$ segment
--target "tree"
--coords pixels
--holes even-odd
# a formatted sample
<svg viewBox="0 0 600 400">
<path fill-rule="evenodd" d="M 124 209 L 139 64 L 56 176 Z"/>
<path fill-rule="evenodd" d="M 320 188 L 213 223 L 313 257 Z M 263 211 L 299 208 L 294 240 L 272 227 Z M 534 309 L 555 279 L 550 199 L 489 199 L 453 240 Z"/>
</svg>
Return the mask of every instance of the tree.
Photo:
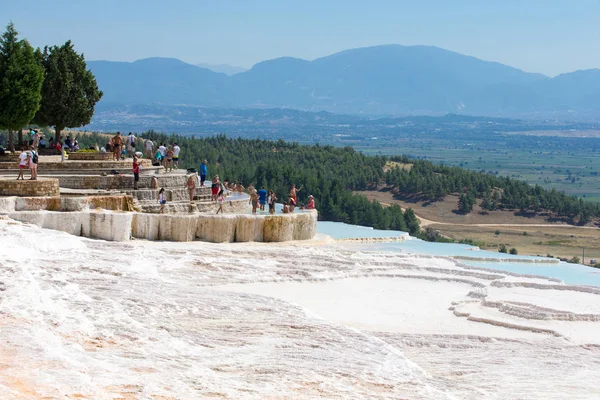
<svg viewBox="0 0 600 400">
<path fill-rule="evenodd" d="M 458 203 L 458 210 L 462 213 L 466 214 L 472 211 L 473 207 L 475 203 L 475 199 L 474 195 L 470 192 L 468 193 L 464 193 L 460 195 Z"/>
<path fill-rule="evenodd" d="M 18 33 L 11 21 L 0 39 L 0 127 L 8 130 L 8 147 L 10 151 L 14 151 L 14 139 L 13 132 L 22 128 L 32 120 L 36 112 L 40 107 L 42 83 L 44 78 L 44 71 L 42 66 L 39 62 L 32 47 L 25 39 L 18 41 Z"/>
<path fill-rule="evenodd" d="M 62 129 L 70 127 L 78 127 L 89 124 L 94 113 L 96 103 L 101 99 L 103 92 L 99 90 L 96 80 L 91 71 L 86 69 L 87 66 L 83 54 L 79 55 L 75 51 L 71 41 L 67 41 L 63 46 L 45 47 L 42 57 L 45 71 L 45 77 L 42 89 L 42 99 L 41 106 L 35 117 L 35 122 L 40 125 L 55 127 L 55 140 L 59 142 Z"/>
<path fill-rule="evenodd" d="M 500 244 L 499 248 L 499 252 L 502 253 L 507 253 L 508 251 L 508 250 L 505 244 Z"/>
<path fill-rule="evenodd" d="M 419 224 L 419 222 L 414 212 L 411 208 L 408 208 L 404 213 L 404 217 L 406 225 L 408 230 L 411 235 L 415 235 L 419 233 L 420 229 Z"/>
</svg>

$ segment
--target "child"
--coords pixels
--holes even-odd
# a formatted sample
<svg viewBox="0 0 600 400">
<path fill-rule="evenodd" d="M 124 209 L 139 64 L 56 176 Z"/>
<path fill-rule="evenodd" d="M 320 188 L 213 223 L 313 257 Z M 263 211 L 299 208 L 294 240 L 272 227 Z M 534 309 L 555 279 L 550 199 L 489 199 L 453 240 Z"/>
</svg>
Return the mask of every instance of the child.
<svg viewBox="0 0 600 400">
<path fill-rule="evenodd" d="M 223 214 L 224 193 L 224 191 L 222 190 L 220 190 L 218 194 L 217 203 L 218 201 L 218 209 L 216 213 L 217 215 L 220 211 Z"/>
<path fill-rule="evenodd" d="M 160 213 L 163 214 L 164 214 L 164 212 L 166 201 L 164 193 L 164 188 L 162 188 L 159 190 L 158 197 L 158 201 L 161 206 Z"/>
</svg>

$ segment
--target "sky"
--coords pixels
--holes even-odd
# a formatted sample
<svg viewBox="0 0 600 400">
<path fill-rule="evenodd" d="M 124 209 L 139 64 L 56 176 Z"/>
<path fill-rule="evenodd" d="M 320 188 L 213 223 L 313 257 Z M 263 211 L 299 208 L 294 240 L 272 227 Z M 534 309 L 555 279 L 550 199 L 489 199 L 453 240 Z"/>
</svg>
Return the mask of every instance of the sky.
<svg viewBox="0 0 600 400">
<path fill-rule="evenodd" d="M 257 62 L 283 56 L 289 56 L 312 60 L 346 49 L 385 44 L 432 45 L 490 61 L 496 61 L 530 72 L 537 72 L 552 76 L 581 69 L 600 68 L 600 0 L 343 0 L 75 0 L 0 0 L 0 30 L 12 20 L 21 35 L 36 46 L 61 44 L 70 39 L 88 60 L 132 61 L 149 57 L 173 57 L 189 63 L 227 64 L 249 68 Z"/>
</svg>

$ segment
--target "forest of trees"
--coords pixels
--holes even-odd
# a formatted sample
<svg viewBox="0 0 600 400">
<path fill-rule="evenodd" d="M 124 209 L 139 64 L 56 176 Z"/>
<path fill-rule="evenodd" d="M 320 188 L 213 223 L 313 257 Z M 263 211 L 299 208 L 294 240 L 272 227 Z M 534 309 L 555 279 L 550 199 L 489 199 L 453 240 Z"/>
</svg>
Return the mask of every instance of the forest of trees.
<svg viewBox="0 0 600 400">
<path fill-rule="evenodd" d="M 532 186 L 522 181 L 464 169 L 459 167 L 451 167 L 434 164 L 428 161 L 420 160 L 412 160 L 405 156 L 400 157 L 392 157 L 391 160 L 411 165 L 410 169 L 406 168 L 395 168 L 385 173 L 385 180 L 388 185 L 393 185 L 401 192 L 405 194 L 419 195 L 424 199 L 433 201 L 442 200 L 447 194 L 456 194 L 460 195 L 457 210 L 464 213 L 471 211 L 477 199 L 481 199 L 481 206 L 483 210 L 490 211 L 498 209 L 519 210 L 523 212 L 547 212 L 556 217 L 569 219 L 580 224 L 585 224 L 593 218 L 600 217 L 600 204 L 588 202 L 576 197 L 554 190 L 547 190 L 538 185 Z"/>
<path fill-rule="evenodd" d="M 383 207 L 380 203 L 371 201 L 364 196 L 352 194 L 352 190 L 362 190 L 375 186 L 384 179 L 383 167 L 387 158 L 367 156 L 354 150 L 350 147 L 338 148 L 331 146 L 306 146 L 280 140 L 276 142 L 257 139 L 228 138 L 224 135 L 202 138 L 174 135 L 169 136 L 150 131 L 140 134 L 145 138 L 150 138 L 158 143 L 170 143 L 177 142 L 182 149 L 180 156 L 180 166 L 198 169 L 202 160 L 208 160 L 209 178 L 218 173 L 221 180 L 229 179 L 234 182 L 240 182 L 246 186 L 252 184 L 258 188 L 263 187 L 274 190 L 280 201 L 286 201 L 291 183 L 303 188 L 298 193 L 298 204 L 305 203 L 309 194 L 314 196 L 321 220 L 333 221 L 384 229 L 408 231 L 415 235 L 420 232 L 417 218 L 412 210 L 403 213 L 399 206 Z M 85 147 L 104 143 L 107 139 L 97 135 L 79 136 L 79 143 Z"/>
</svg>

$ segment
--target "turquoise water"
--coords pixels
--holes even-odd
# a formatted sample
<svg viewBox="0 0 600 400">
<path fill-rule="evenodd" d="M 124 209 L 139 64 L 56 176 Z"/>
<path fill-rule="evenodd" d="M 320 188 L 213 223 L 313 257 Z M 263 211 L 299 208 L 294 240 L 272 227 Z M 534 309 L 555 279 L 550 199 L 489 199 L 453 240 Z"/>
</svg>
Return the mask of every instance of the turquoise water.
<svg viewBox="0 0 600 400">
<path fill-rule="evenodd" d="M 385 238 L 392 237 L 407 236 L 408 234 L 402 231 L 378 230 L 372 228 L 346 224 L 337 222 L 319 221 L 317 225 L 317 231 L 320 233 L 326 234 L 336 239 L 359 238 Z"/>
<path fill-rule="evenodd" d="M 497 261 L 471 260 L 458 260 L 468 265 L 522 274 L 536 275 L 560 279 L 565 283 L 583 285 L 600 286 L 600 270 L 578 264 L 558 263 L 554 260 L 542 257 L 506 254 L 482 250 L 474 246 L 461 244 L 427 242 L 413 238 L 401 242 L 353 244 L 353 248 L 357 248 L 367 251 L 379 251 L 422 254 L 440 256 L 473 257 L 499 260 Z M 317 231 L 336 239 L 359 238 L 381 238 L 402 236 L 408 233 L 397 231 L 386 231 L 341 223 L 320 221 L 317 225 Z M 536 264 L 525 260 L 537 260 Z M 511 259 L 511 261 L 501 261 L 501 259 Z M 517 262 L 521 259 L 525 262 Z"/>
</svg>

